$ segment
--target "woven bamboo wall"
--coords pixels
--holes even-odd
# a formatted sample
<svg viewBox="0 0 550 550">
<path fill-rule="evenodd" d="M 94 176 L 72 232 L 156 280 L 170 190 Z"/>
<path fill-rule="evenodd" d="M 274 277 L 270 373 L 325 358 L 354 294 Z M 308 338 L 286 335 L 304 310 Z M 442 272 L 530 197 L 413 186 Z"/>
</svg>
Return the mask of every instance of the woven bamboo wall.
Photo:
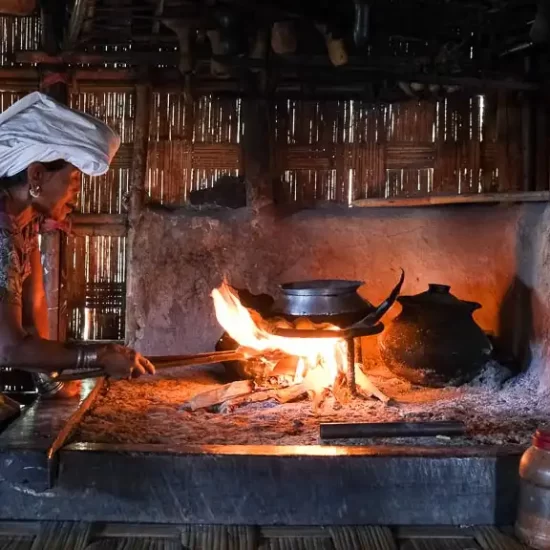
<svg viewBox="0 0 550 550">
<path fill-rule="evenodd" d="M 380 198 L 466 193 L 517 191 L 522 187 L 521 101 L 515 94 L 507 93 L 470 96 L 458 93 L 438 101 L 416 101 L 387 105 L 373 105 L 357 101 L 315 102 L 282 101 L 275 104 L 275 134 L 272 155 L 273 171 L 279 182 L 276 194 L 282 202 L 299 202 L 332 201 L 348 203 L 357 198 L 375 197 Z M 211 187 L 222 174 L 237 175 L 241 169 L 242 155 L 239 144 L 243 129 L 239 101 L 202 98 L 193 106 L 186 105 L 182 94 L 158 94 L 153 99 L 148 168 L 148 190 L 151 201 L 171 205 L 186 204 L 190 190 Z"/>
<path fill-rule="evenodd" d="M 480 96 L 455 95 L 439 101 L 411 101 L 398 104 L 373 106 L 356 101 L 336 102 L 281 102 L 276 105 L 275 172 L 281 175 L 280 194 L 284 202 L 312 202 L 318 200 L 348 203 L 357 198 L 375 197 L 379 198 L 421 196 L 432 194 L 480 193 L 519 190 L 522 184 L 521 103 L 513 94 Z"/>
<path fill-rule="evenodd" d="M 66 239 L 63 251 L 65 272 L 62 276 L 66 282 L 63 291 L 62 303 L 66 304 L 67 310 L 63 312 L 67 319 L 67 338 L 77 340 L 124 340 L 125 283 L 126 279 L 125 269 L 126 238 L 101 236 L 73 236 Z"/>
<path fill-rule="evenodd" d="M 72 107 L 102 120 L 115 130 L 121 137 L 121 146 L 108 173 L 103 176 L 92 179 L 83 175 L 81 192 L 79 200 L 79 210 L 84 213 L 105 213 L 116 214 L 124 212 L 124 198 L 128 191 L 131 163 L 134 126 L 133 122 L 134 112 L 134 95 L 129 92 L 98 92 L 94 93 L 75 93 L 70 96 L 70 103 Z"/>
<path fill-rule="evenodd" d="M 63 280 L 67 282 L 62 289 L 60 298 L 65 310 L 67 325 L 66 334 L 69 339 L 84 340 L 120 340 L 124 338 L 125 256 L 126 237 L 88 236 L 65 236 L 62 248 L 62 258 Z M 85 112 L 106 122 L 121 136 L 121 146 L 107 174 L 98 178 L 82 177 L 82 186 L 79 201 L 79 210 L 84 213 L 102 213 L 117 214 L 125 212 L 125 203 L 128 191 L 132 154 L 134 106 L 134 95 L 128 92 L 73 93 L 69 99 L 72 107 Z"/>
<path fill-rule="evenodd" d="M 39 50 L 41 39 L 41 27 L 40 18 L 35 16 L 23 17 L 17 17 L 0 15 L 0 66 L 13 66 L 14 64 L 11 57 L 15 51 L 22 50 Z"/>
<path fill-rule="evenodd" d="M 148 193 L 151 201 L 164 204 L 177 205 L 186 204 L 190 190 L 211 187 L 222 175 L 237 175 L 241 167 L 241 153 L 239 145 L 242 131 L 240 101 L 207 97 L 202 97 L 191 105 L 187 104 L 182 94 L 162 93 L 155 93 L 152 100 L 148 168 Z"/>
</svg>

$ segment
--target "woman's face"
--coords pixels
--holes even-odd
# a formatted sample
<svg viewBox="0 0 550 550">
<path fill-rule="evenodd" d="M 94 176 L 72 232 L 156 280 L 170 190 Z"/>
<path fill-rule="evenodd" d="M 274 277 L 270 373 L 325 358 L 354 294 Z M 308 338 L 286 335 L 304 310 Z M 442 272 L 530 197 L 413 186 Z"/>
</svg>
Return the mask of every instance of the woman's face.
<svg viewBox="0 0 550 550">
<path fill-rule="evenodd" d="M 34 191 L 31 195 L 33 208 L 42 214 L 56 221 L 62 222 L 68 215 L 72 213 L 76 206 L 77 198 L 81 185 L 80 171 L 72 165 L 68 164 L 62 169 L 55 171 L 47 171 L 43 165 L 36 163 L 28 168 L 28 174 L 29 192 Z"/>
</svg>

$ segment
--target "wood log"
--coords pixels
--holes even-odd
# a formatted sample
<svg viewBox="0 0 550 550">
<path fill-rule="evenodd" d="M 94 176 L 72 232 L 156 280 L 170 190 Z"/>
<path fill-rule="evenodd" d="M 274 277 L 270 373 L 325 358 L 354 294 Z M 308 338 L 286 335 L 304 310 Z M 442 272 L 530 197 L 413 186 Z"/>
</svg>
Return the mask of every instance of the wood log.
<svg viewBox="0 0 550 550">
<path fill-rule="evenodd" d="M 226 401 L 252 393 L 255 387 L 254 381 L 245 380 L 243 381 L 237 381 L 196 395 L 182 404 L 180 409 L 193 412 L 197 410 L 216 406 Z"/>
<path fill-rule="evenodd" d="M 304 384 L 298 384 L 276 391 L 276 397 L 279 402 L 284 404 L 298 399 L 304 396 L 308 391 L 308 387 Z"/>
<path fill-rule="evenodd" d="M 266 390 L 255 392 L 251 394 L 227 400 L 218 406 L 218 412 L 225 414 L 233 412 L 236 408 L 253 403 L 266 401 L 276 397 L 276 390 Z"/>
</svg>

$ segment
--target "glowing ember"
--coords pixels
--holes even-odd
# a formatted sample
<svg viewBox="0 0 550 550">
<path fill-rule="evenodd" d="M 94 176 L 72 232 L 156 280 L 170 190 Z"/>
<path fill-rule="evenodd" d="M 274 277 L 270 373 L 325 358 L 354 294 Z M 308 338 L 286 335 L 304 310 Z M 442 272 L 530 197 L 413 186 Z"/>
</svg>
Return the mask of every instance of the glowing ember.
<svg viewBox="0 0 550 550">
<path fill-rule="evenodd" d="M 339 372 L 343 372 L 347 361 L 345 341 L 338 336 L 339 327 L 323 325 L 322 328 L 336 331 L 334 338 L 300 338 L 284 337 L 276 335 L 271 332 L 276 326 L 275 322 L 266 321 L 255 312 L 250 310 L 243 306 L 235 292 L 225 281 L 219 288 L 213 290 L 212 295 L 217 320 L 229 335 L 242 347 L 262 353 L 274 351 L 280 351 L 300 358 L 297 367 L 294 379 L 294 383 L 302 383 L 310 391 L 317 393 L 326 388 L 331 388 L 337 378 Z M 274 362 L 271 367 L 275 366 Z"/>
</svg>

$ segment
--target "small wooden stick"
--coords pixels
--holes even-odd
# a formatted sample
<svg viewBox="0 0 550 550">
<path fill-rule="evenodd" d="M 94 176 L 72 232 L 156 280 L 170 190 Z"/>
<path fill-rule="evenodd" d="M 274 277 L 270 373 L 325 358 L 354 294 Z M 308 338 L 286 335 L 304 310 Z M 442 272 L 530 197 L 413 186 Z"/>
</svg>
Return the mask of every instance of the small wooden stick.
<svg viewBox="0 0 550 550">
<path fill-rule="evenodd" d="M 248 380 L 243 380 L 230 383 L 222 386 L 196 395 L 182 404 L 180 409 L 194 412 L 194 411 L 215 406 L 226 401 L 252 393 L 255 387 L 254 381 Z"/>
<path fill-rule="evenodd" d="M 388 403 L 390 400 L 390 398 L 380 391 L 363 372 L 359 366 L 360 365 L 356 365 L 355 370 L 355 375 L 356 383 L 360 390 L 364 393 L 369 396 L 373 396 L 377 398 L 384 403 Z"/>
</svg>

